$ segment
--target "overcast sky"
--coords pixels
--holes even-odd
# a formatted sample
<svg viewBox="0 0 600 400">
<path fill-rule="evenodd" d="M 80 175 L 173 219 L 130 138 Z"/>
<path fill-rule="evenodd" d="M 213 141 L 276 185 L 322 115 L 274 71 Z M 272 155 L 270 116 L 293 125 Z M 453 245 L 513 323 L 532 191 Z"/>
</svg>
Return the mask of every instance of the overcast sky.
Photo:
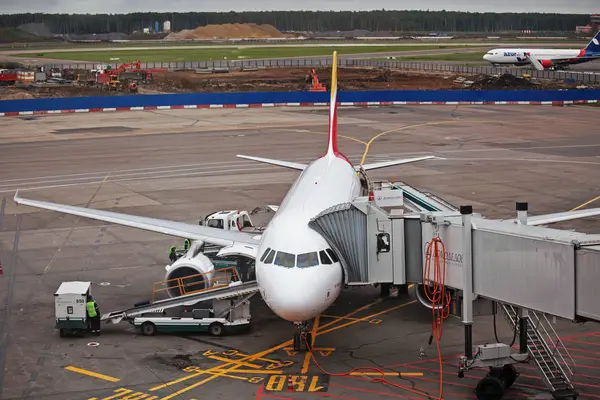
<svg viewBox="0 0 600 400">
<path fill-rule="evenodd" d="M 229 11 L 266 10 L 353 10 L 388 9 L 403 10 L 410 9 L 449 10 L 479 12 L 532 12 L 555 13 L 600 13 L 600 0 L 551 0 L 537 1 L 538 5 L 532 0 L 429 0 L 425 1 L 403 0 L 312 0 L 295 1 L 289 0 L 174 0 L 59 0 L 0 0 L 0 13 L 6 14 L 25 12 L 68 13 L 124 13 L 140 11 L 175 12 Z"/>
</svg>

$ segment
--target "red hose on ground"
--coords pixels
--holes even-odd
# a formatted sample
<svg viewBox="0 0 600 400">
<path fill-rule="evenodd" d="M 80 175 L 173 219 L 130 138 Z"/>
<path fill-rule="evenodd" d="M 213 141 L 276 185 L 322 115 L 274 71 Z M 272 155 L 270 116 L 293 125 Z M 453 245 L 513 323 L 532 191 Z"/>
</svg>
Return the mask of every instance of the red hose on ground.
<svg viewBox="0 0 600 400">
<path fill-rule="evenodd" d="M 439 342 L 442 336 L 442 332 L 443 320 L 449 317 L 450 311 L 450 302 L 451 298 L 450 293 L 445 291 L 446 262 L 445 257 L 445 246 L 439 237 L 436 237 L 428 244 L 426 254 L 426 263 L 424 269 L 424 283 L 425 293 L 429 301 L 432 301 L 432 337 L 435 338 L 440 370 L 439 381 L 439 395 L 436 400 L 442 400 L 443 388 L 443 366 L 440 346 Z M 371 382 L 381 383 L 404 390 L 417 395 L 422 396 L 428 399 L 432 399 L 432 396 L 424 392 L 391 382 L 386 378 L 385 373 L 381 368 L 371 367 L 358 367 L 344 373 L 331 373 L 323 369 L 316 359 L 305 336 L 301 335 L 304 341 L 312 359 L 321 372 L 327 375 L 341 377 L 350 375 L 355 372 L 364 371 L 362 372 L 372 371 L 382 375 L 377 378 L 371 378 Z M 430 280 L 431 267 L 432 249 L 434 262 L 433 269 L 433 276 Z M 440 249 L 443 260 L 443 264 L 440 260 Z"/>
</svg>

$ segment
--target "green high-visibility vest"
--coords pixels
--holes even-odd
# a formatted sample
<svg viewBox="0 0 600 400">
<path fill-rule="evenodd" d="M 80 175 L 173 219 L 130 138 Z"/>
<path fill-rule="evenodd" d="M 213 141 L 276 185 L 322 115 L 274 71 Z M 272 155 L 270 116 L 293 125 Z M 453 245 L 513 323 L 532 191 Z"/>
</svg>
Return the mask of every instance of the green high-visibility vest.
<svg viewBox="0 0 600 400">
<path fill-rule="evenodd" d="M 184 249 L 186 250 L 189 249 L 191 243 L 189 239 L 185 239 L 184 245 Z"/>
<path fill-rule="evenodd" d="M 87 302 L 87 309 L 89 317 L 95 317 L 97 314 L 95 308 L 95 302 L 93 301 L 89 301 L 91 302 Z"/>
</svg>

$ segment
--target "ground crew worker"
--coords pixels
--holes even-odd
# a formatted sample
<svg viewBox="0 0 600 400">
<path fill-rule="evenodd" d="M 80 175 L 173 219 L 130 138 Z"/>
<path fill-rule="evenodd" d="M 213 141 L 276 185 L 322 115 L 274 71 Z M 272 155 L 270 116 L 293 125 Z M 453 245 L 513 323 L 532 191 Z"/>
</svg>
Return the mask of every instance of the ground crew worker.
<svg viewBox="0 0 600 400">
<path fill-rule="evenodd" d="M 176 250 L 176 246 L 172 246 L 170 247 L 169 258 L 171 262 L 175 262 L 177 259 Z"/>
<path fill-rule="evenodd" d="M 100 334 L 100 317 L 99 308 L 97 304 L 93 299 L 91 295 L 89 295 L 87 305 L 87 313 L 90 320 L 91 328 L 92 333 L 95 333 L 98 337 Z"/>
<path fill-rule="evenodd" d="M 184 244 L 184 250 L 186 251 L 190 248 L 191 244 L 191 240 L 186 238 Z"/>
</svg>

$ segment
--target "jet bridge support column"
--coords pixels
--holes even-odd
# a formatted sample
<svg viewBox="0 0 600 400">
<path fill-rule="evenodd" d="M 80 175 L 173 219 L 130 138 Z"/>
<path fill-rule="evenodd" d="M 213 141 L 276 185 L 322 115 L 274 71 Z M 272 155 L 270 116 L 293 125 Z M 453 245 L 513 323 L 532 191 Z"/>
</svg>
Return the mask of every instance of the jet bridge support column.
<svg viewBox="0 0 600 400">
<path fill-rule="evenodd" d="M 463 298 L 462 302 L 463 310 L 463 322 L 465 330 L 465 355 L 468 361 L 473 359 L 472 331 L 473 317 L 473 281 L 472 277 L 473 273 L 472 254 L 472 224 L 471 220 L 472 212 L 472 205 L 460 206 L 460 212 L 462 216 L 463 234 L 463 259 L 464 263 L 463 286 Z"/>
<path fill-rule="evenodd" d="M 528 338 L 527 334 L 528 330 L 528 310 L 522 307 L 520 308 L 518 325 L 519 333 L 519 352 L 522 354 L 528 354 L 528 344 L 527 346 Z M 517 219 L 520 224 L 527 225 L 528 203 L 526 202 L 516 202 Z M 515 330 L 516 326 L 517 321 L 515 321 Z"/>
</svg>

